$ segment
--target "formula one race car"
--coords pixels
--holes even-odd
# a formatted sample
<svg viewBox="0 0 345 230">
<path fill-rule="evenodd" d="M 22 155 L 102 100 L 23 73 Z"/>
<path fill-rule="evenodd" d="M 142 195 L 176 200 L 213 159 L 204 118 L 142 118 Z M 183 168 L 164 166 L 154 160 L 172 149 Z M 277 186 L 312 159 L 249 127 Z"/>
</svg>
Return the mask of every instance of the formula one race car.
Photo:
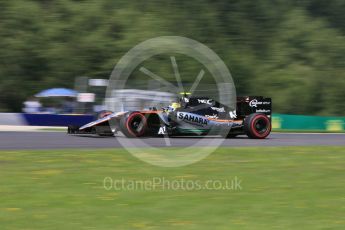
<svg viewBox="0 0 345 230">
<path fill-rule="evenodd" d="M 223 136 L 229 138 L 244 134 L 251 138 L 260 139 L 266 138 L 270 134 L 271 128 L 271 98 L 264 98 L 261 96 L 253 96 L 237 97 L 237 106 L 236 110 L 232 110 L 216 101 L 206 97 L 189 97 L 185 94 L 178 102 L 171 105 L 160 110 L 153 108 L 141 111 L 131 111 L 114 113 L 110 111 L 101 111 L 96 120 L 81 127 L 68 127 L 68 134 L 97 134 L 103 136 L 113 136 L 120 130 L 125 136 L 130 138 L 148 136 L 164 136 L 221 134 Z"/>
</svg>

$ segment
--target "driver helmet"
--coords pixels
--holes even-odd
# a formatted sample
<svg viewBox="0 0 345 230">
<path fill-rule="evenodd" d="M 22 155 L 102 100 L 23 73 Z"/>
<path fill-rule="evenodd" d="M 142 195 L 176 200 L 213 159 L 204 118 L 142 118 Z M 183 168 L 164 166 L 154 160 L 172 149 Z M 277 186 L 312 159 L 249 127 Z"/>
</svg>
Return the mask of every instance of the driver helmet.
<svg viewBox="0 0 345 230">
<path fill-rule="evenodd" d="M 173 103 L 168 107 L 169 109 L 169 111 L 175 111 L 176 109 L 181 107 L 180 103 L 175 102 Z"/>
</svg>

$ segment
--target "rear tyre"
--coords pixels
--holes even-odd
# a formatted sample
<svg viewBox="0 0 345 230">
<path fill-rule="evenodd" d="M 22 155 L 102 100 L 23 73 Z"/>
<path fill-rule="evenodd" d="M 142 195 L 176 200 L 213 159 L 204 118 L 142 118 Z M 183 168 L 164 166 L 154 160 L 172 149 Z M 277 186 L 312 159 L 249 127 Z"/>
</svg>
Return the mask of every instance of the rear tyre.
<svg viewBox="0 0 345 230">
<path fill-rule="evenodd" d="M 249 138 L 258 139 L 263 139 L 267 137 L 270 134 L 271 130 L 271 124 L 270 120 L 266 115 L 259 113 L 255 113 L 246 117 L 244 123 L 244 130 L 246 134 Z"/>
<path fill-rule="evenodd" d="M 148 128 L 147 123 L 147 119 L 142 113 L 138 112 L 132 112 L 127 115 L 122 117 L 120 121 L 120 129 L 123 134 L 127 137 L 131 138 L 140 137 L 144 136 L 147 132 Z"/>
</svg>

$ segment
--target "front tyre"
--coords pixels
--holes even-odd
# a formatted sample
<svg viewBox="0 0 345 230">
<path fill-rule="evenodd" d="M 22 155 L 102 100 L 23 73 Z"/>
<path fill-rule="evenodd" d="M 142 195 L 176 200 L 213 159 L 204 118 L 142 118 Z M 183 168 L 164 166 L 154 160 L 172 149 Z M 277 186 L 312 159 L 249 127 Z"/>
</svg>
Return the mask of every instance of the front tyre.
<svg viewBox="0 0 345 230">
<path fill-rule="evenodd" d="M 270 134 L 271 130 L 271 124 L 270 120 L 266 115 L 259 113 L 255 113 L 246 117 L 244 123 L 244 130 L 246 134 L 249 138 L 258 139 L 263 139 L 267 137 Z"/>
<path fill-rule="evenodd" d="M 132 112 L 122 117 L 120 121 L 120 129 L 123 134 L 127 137 L 131 138 L 144 136 L 147 132 L 148 128 L 147 123 L 147 119 L 142 113 L 138 112 Z"/>
</svg>

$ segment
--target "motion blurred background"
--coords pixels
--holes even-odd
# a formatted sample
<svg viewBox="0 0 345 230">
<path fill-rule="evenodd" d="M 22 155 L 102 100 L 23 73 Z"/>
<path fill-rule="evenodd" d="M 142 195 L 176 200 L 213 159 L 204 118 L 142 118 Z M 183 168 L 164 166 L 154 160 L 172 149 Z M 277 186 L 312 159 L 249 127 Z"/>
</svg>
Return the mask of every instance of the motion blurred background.
<svg viewBox="0 0 345 230">
<path fill-rule="evenodd" d="M 345 0 L 105 0 L 0 0 L 0 230 L 36 229 L 219 229 L 344 229 L 345 193 L 345 140 L 345 114 Z M 95 120 L 94 112 L 102 109 L 107 82 L 114 67 L 123 55 L 140 42 L 160 36 L 184 36 L 204 44 L 216 52 L 229 68 L 236 86 L 237 95 L 260 95 L 273 98 L 272 130 L 291 133 L 272 133 L 267 140 L 252 140 L 242 137 L 224 140 L 224 144 L 202 161 L 183 167 L 169 168 L 150 165 L 136 158 L 147 159 L 151 156 L 153 162 L 184 158 L 184 152 L 188 156 L 213 149 L 211 138 L 199 140 L 195 138 L 160 138 L 126 139 L 120 134 L 115 138 L 92 136 L 65 135 L 67 125 L 78 127 Z M 153 90 L 162 89 L 160 85 L 137 69 L 130 76 L 127 89 L 116 93 L 114 99 L 127 100 L 134 92 L 151 102 Z M 176 83 L 169 56 L 160 55 L 144 62 L 142 66 L 166 80 Z M 175 55 L 181 77 L 186 88 L 194 82 L 202 66 L 196 61 L 182 55 Z M 199 190 L 196 185 L 211 181 L 230 184 L 231 190 L 223 189 Z M 197 92 L 201 94 L 212 94 L 212 78 L 207 71 Z M 131 153 L 122 143 L 143 143 L 137 155 Z M 243 190 L 233 189 L 233 177 L 242 181 Z M 170 96 L 163 89 L 158 96 L 170 102 Z M 305 132 L 340 132 L 336 134 L 305 134 Z M 156 185 L 156 178 L 172 185 Z M 107 178 L 111 179 L 111 187 L 107 189 Z M 168 144 L 172 147 L 157 148 Z"/>
<path fill-rule="evenodd" d="M 23 102 L 44 89 L 59 87 L 78 89 L 80 79 L 108 79 L 113 68 L 120 58 L 135 45 L 147 39 L 159 36 L 184 36 L 203 43 L 215 51 L 225 62 L 233 75 L 238 95 L 263 95 L 274 99 L 274 112 L 288 114 L 324 115 L 333 116 L 344 115 L 345 81 L 344 71 L 345 63 L 345 0 L 293 0 L 289 1 L 281 0 L 270 1 L 266 0 L 195 0 L 191 1 L 177 0 L 160 1 L 156 0 L 137 1 L 115 0 L 24 0 L 8 1 L 0 0 L 0 112 L 18 112 L 22 110 Z M 193 82 L 199 70 L 198 64 L 183 57 L 177 59 L 181 75 L 185 81 Z M 148 68 L 161 76 L 174 79 L 173 71 L 164 58 L 157 57 Z M 131 81 L 140 82 L 142 75 L 134 75 Z M 103 94 L 95 89 L 89 91 Z"/>
</svg>

